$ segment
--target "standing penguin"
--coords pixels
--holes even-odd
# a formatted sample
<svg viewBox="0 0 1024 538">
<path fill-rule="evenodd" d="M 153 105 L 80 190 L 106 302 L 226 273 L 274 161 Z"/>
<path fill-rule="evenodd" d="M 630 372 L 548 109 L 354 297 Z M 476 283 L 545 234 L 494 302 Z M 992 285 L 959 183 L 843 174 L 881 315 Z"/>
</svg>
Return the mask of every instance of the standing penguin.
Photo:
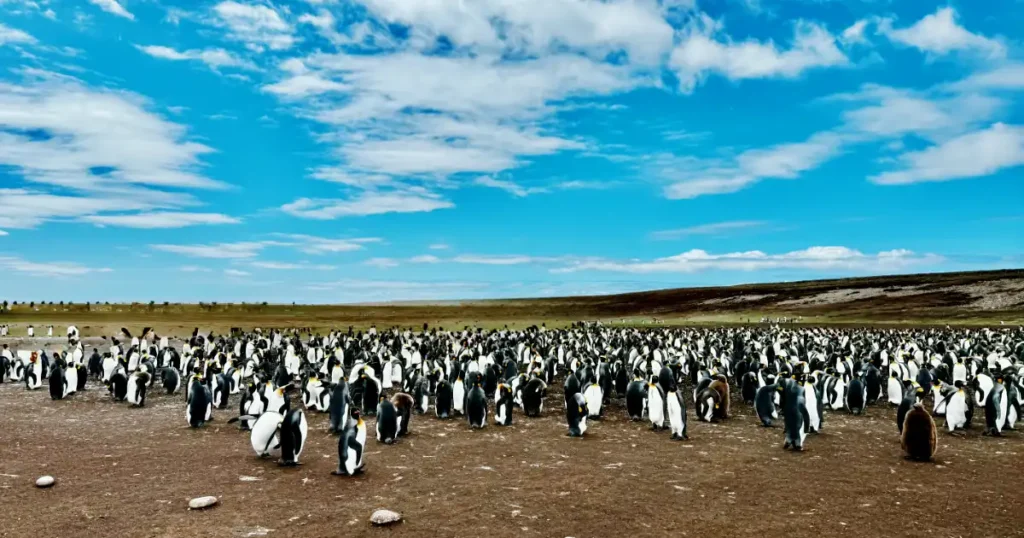
<svg viewBox="0 0 1024 538">
<path fill-rule="evenodd" d="M 806 394 L 803 386 L 795 380 L 780 380 L 779 383 L 784 383 L 782 400 L 785 442 L 784 449 L 791 448 L 796 451 L 802 451 L 804 441 L 806 437 L 806 429 L 805 425 L 808 419 L 808 411 L 805 398 Z"/>
<path fill-rule="evenodd" d="M 488 405 L 486 395 L 478 378 L 474 383 L 472 388 L 469 390 L 466 401 L 466 413 L 470 427 L 477 429 L 485 427 L 488 410 Z"/>
<path fill-rule="evenodd" d="M 363 404 L 362 415 L 371 416 L 375 413 L 380 393 L 380 385 L 376 378 L 364 372 L 361 376 L 361 382 L 363 385 L 362 398 Z"/>
<path fill-rule="evenodd" d="M 329 433 L 341 433 L 344 429 L 348 420 L 352 404 L 352 400 L 348 388 L 347 382 L 343 378 L 333 387 L 329 410 Z"/>
<path fill-rule="evenodd" d="M 912 409 L 907 414 L 901 434 L 901 443 L 908 459 L 919 461 L 930 461 L 937 450 L 936 428 L 934 421 L 921 402 L 915 402 Z"/>
<path fill-rule="evenodd" d="M 112 396 L 115 401 L 123 401 L 127 398 L 128 384 L 128 378 L 123 368 L 118 367 L 111 376 L 109 382 L 109 389 Z"/>
<path fill-rule="evenodd" d="M 648 383 L 647 390 L 648 416 L 653 430 L 657 431 L 665 428 L 665 409 L 664 396 L 660 385 L 656 383 Z"/>
<path fill-rule="evenodd" d="M 1002 376 L 997 376 L 985 402 L 985 414 L 986 426 L 985 435 L 1000 436 L 1003 429 L 1006 428 L 1007 422 L 1009 404 L 1004 385 Z"/>
<path fill-rule="evenodd" d="M 396 409 L 397 415 L 397 436 L 400 437 L 408 435 L 412 413 L 415 406 L 414 398 L 408 394 L 399 392 L 391 398 L 391 402 Z"/>
<path fill-rule="evenodd" d="M 896 420 L 899 431 L 902 435 L 904 427 L 905 419 L 907 415 L 912 408 L 919 400 L 923 395 L 924 389 L 915 383 L 917 382 L 912 382 L 905 392 L 897 411 L 897 416 Z"/>
<path fill-rule="evenodd" d="M 563 384 L 564 397 L 566 408 L 574 404 L 575 400 L 574 395 L 581 392 L 581 386 L 579 381 L 575 374 L 569 372 Z"/>
<path fill-rule="evenodd" d="M 244 388 L 239 404 L 240 416 L 245 415 L 256 417 L 261 416 L 266 409 L 266 403 L 265 396 L 259 391 L 257 386 L 250 382 Z M 241 430 L 251 430 L 255 423 L 255 419 L 242 419 L 240 425 Z"/>
<path fill-rule="evenodd" d="M 229 398 L 231 382 L 230 378 L 223 372 L 218 374 L 211 374 L 211 378 L 212 385 L 210 388 L 213 399 L 213 404 L 216 409 L 227 409 L 229 402 Z"/>
<path fill-rule="evenodd" d="M 202 378 L 197 375 L 193 379 L 188 392 L 188 398 L 186 410 L 186 419 L 189 425 L 194 428 L 202 427 L 212 416 L 212 403 L 209 390 L 202 382 Z"/>
<path fill-rule="evenodd" d="M 867 401 L 867 393 L 864 382 L 858 376 L 851 379 L 847 388 L 845 406 L 853 414 L 858 416 L 865 412 Z"/>
<path fill-rule="evenodd" d="M 32 352 L 28 364 L 25 369 L 25 374 L 24 378 L 27 390 L 35 390 L 41 387 L 43 379 L 43 364 L 36 352 Z"/>
<path fill-rule="evenodd" d="M 865 381 L 866 397 L 867 403 L 876 403 L 882 394 L 882 372 L 873 364 L 867 364 L 866 371 L 864 381 Z"/>
<path fill-rule="evenodd" d="M 499 383 L 495 395 L 495 424 L 501 426 L 508 426 L 512 424 L 512 414 L 514 406 L 513 395 L 511 387 L 503 383 Z"/>
<path fill-rule="evenodd" d="M 167 395 L 174 394 L 179 390 L 181 382 L 180 376 L 177 370 L 172 367 L 164 367 L 161 374 L 162 380 L 162 384 Z"/>
<path fill-rule="evenodd" d="M 435 393 L 435 413 L 438 418 L 445 419 L 449 418 L 452 413 L 452 405 L 454 400 L 452 386 L 447 380 L 441 379 L 438 384 Z"/>
<path fill-rule="evenodd" d="M 295 409 L 290 411 L 284 416 L 279 433 L 281 449 L 281 459 L 279 463 L 280 466 L 295 466 L 299 464 L 299 457 L 304 448 L 308 431 L 308 426 L 304 412 L 300 409 Z"/>
<path fill-rule="evenodd" d="M 465 384 L 460 374 L 452 385 L 452 400 L 455 412 L 461 415 L 465 413 L 466 393 Z"/>
<path fill-rule="evenodd" d="M 584 398 L 587 403 L 588 414 L 589 412 L 588 418 L 595 419 L 599 419 L 602 415 L 603 391 L 600 385 L 596 382 L 589 383 L 583 393 Z"/>
<path fill-rule="evenodd" d="M 741 391 L 744 403 L 750 405 L 755 403 L 758 386 L 757 376 L 754 372 L 748 371 L 741 378 Z"/>
<path fill-rule="evenodd" d="M 808 433 L 817 433 L 821 430 L 823 418 L 823 404 L 813 383 L 809 381 L 797 382 L 802 385 L 805 393 L 804 398 L 807 415 L 807 423 L 804 425 Z"/>
<path fill-rule="evenodd" d="M 567 405 L 566 412 L 566 416 L 568 427 L 568 435 L 571 437 L 582 437 L 586 431 L 587 427 L 587 419 L 588 413 L 586 401 L 582 394 L 578 392 L 573 395 L 572 403 Z"/>
<path fill-rule="evenodd" d="M 956 392 L 949 397 L 945 407 L 945 417 L 947 430 L 951 433 L 958 429 L 962 429 L 968 426 L 969 421 L 968 414 L 968 405 L 971 401 L 963 387 L 965 382 L 957 380 L 955 383 Z"/>
<path fill-rule="evenodd" d="M 758 389 L 755 398 L 755 412 L 763 427 L 771 427 L 774 421 L 778 419 L 778 412 L 775 403 L 776 394 L 780 394 L 784 388 L 783 382 L 781 381 L 768 385 L 766 385 Z"/>
<path fill-rule="evenodd" d="M 708 386 L 699 392 L 697 397 L 696 406 L 696 411 L 698 420 L 706 422 L 712 422 L 718 416 L 721 405 L 721 393 Z"/>
<path fill-rule="evenodd" d="M 339 439 L 338 448 L 339 461 L 337 470 L 331 473 L 337 476 L 352 476 L 364 472 L 364 452 L 367 433 L 365 424 L 361 417 L 358 409 L 352 409 L 351 420 L 345 420 L 346 424 Z"/>
<path fill-rule="evenodd" d="M 626 404 L 627 414 L 631 421 L 642 421 L 647 401 L 646 386 L 640 378 L 636 378 L 628 384 L 626 392 Z"/>
<path fill-rule="evenodd" d="M 547 389 L 547 385 L 541 378 L 534 376 L 529 379 L 524 386 L 520 388 L 521 392 L 521 398 L 524 414 L 529 417 L 539 417 L 543 411 L 544 397 Z"/>
<path fill-rule="evenodd" d="M 896 371 L 891 371 L 887 386 L 887 400 L 890 404 L 899 406 L 902 401 L 905 388 L 903 384 L 897 376 Z"/>
<path fill-rule="evenodd" d="M 135 372 L 131 375 L 128 381 L 127 398 L 128 402 L 136 407 L 144 407 L 147 388 L 151 377 L 147 366 L 143 365 Z"/>
<path fill-rule="evenodd" d="M 48 382 L 49 388 L 49 393 L 52 400 L 60 400 L 64 398 L 66 382 L 64 376 L 64 369 L 62 369 L 59 362 L 55 362 L 49 374 Z"/>
<path fill-rule="evenodd" d="M 713 378 L 709 388 L 719 393 L 719 405 L 715 407 L 715 417 L 721 419 L 725 419 L 729 418 L 730 412 L 730 388 L 727 378 L 723 375 L 718 375 Z"/>
<path fill-rule="evenodd" d="M 398 425 L 398 417 L 396 407 L 384 396 L 380 396 L 377 408 L 376 425 L 376 438 L 378 442 L 382 442 L 389 445 L 394 443 L 397 437 Z"/>
<path fill-rule="evenodd" d="M 669 427 L 672 434 L 671 438 L 674 440 L 684 440 L 688 439 L 685 409 L 685 404 L 679 390 L 672 390 L 666 394 Z"/>
</svg>

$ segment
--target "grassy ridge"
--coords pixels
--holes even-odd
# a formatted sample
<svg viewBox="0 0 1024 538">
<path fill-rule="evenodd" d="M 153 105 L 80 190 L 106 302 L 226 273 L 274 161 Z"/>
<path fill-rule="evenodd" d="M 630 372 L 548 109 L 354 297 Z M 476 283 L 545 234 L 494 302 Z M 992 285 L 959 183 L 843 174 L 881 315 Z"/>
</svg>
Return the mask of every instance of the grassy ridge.
<svg viewBox="0 0 1024 538">
<path fill-rule="evenodd" d="M 890 324 L 972 324 L 1024 323 L 1024 270 L 908 275 L 700 288 L 687 288 L 603 296 L 426 303 L 355 305 L 181 304 L 142 303 L 124 304 L 19 304 L 0 314 L 0 322 L 15 325 L 78 325 L 85 334 L 111 334 L 122 326 L 139 329 L 152 325 L 159 333 L 186 334 L 198 325 L 204 331 L 227 331 L 230 327 L 275 326 L 311 327 L 317 330 L 351 325 L 361 329 L 371 325 L 417 327 L 425 323 L 452 329 L 466 326 L 499 327 L 520 327 L 542 323 L 557 327 L 582 319 L 610 322 L 642 323 L 657 319 L 670 324 L 758 322 L 762 317 L 798 317 L 808 323 Z M 14 336 L 24 335 L 24 331 L 15 329 Z"/>
</svg>

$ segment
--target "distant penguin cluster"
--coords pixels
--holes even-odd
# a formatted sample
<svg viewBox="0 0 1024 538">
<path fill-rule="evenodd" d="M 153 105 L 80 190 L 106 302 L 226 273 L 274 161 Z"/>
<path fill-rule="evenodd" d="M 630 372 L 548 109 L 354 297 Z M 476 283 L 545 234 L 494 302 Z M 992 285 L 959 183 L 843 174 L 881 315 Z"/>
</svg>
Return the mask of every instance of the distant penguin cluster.
<svg viewBox="0 0 1024 538">
<path fill-rule="evenodd" d="M 351 476 L 364 472 L 368 417 L 375 417 L 375 441 L 393 445 L 411 433 L 414 415 L 464 420 L 469 430 L 512 426 L 518 413 L 527 420 L 544 415 L 549 386 L 561 386 L 567 437 L 585 438 L 592 425 L 617 408 L 633 421 L 648 421 L 653 432 L 669 431 L 670 440 L 689 440 L 688 416 L 707 422 L 729 421 L 734 400 L 752 407 L 761 427 L 782 426 L 783 448 L 804 451 L 808 436 L 823 431 L 828 413 L 865 414 L 875 405 L 895 406 L 897 431 L 908 459 L 928 461 L 937 451 L 936 419 L 941 419 L 949 433 L 971 428 L 976 408 L 984 410 L 984 434 L 998 436 L 1017 426 L 1024 389 L 1024 329 L 964 329 L 876 330 L 770 326 L 723 328 L 611 328 L 581 322 L 567 329 L 481 330 L 349 330 L 302 336 L 296 330 L 233 330 L 228 335 L 201 334 L 197 328 L 178 349 L 146 327 L 137 338 L 126 328 L 86 359 L 77 328 L 69 327 L 66 350 L 49 355 L 44 351 L 0 349 L 0 379 L 24 384 L 31 391 L 48 384 L 51 399 L 62 400 L 82 390 L 90 379 L 105 386 L 114 401 L 143 408 L 153 388 L 169 396 L 184 392 L 186 423 L 200 429 L 234 401 L 238 413 L 228 421 L 248 433 L 253 451 L 260 457 L 277 459 L 281 466 L 298 466 L 310 432 L 306 413 L 329 414 L 328 432 L 338 436 L 338 476 Z"/>
</svg>

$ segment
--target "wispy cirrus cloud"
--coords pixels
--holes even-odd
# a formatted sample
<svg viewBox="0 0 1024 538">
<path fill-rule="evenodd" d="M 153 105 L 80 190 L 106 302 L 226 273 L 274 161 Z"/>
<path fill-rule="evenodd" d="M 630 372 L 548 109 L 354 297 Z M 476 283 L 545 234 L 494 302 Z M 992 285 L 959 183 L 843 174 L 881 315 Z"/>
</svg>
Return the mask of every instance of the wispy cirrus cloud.
<svg viewBox="0 0 1024 538">
<path fill-rule="evenodd" d="M 101 273 L 112 272 L 111 268 L 95 268 L 71 262 L 33 262 L 18 257 L 0 256 L 0 268 L 36 277 L 51 277 L 62 278 L 82 276 L 94 273 Z"/>
<path fill-rule="evenodd" d="M 215 71 L 224 68 L 236 68 L 246 70 L 255 71 L 260 69 L 252 61 L 242 58 L 231 52 L 220 48 L 196 49 L 181 51 L 165 46 L 151 45 L 134 45 L 137 49 L 151 57 L 173 61 L 187 61 L 200 62 Z"/>
<path fill-rule="evenodd" d="M 134 21 L 135 19 L 134 15 L 125 9 L 123 5 L 117 0 L 89 0 L 89 2 L 104 11 L 111 14 Z"/>
<path fill-rule="evenodd" d="M 31 44 L 36 43 L 36 39 L 29 34 L 21 30 L 7 26 L 1 23 L 0 24 L 0 47 L 9 44 Z"/>
<path fill-rule="evenodd" d="M 218 213 L 153 212 L 152 212 L 123 215 L 88 215 L 81 218 L 85 221 L 97 225 L 147 229 L 172 228 L 179 228 L 199 225 L 236 224 L 241 222 L 239 219 Z"/>
<path fill-rule="evenodd" d="M 894 42 L 917 48 L 926 53 L 942 55 L 957 51 L 975 52 L 991 58 L 1001 58 L 1007 54 L 1006 46 L 998 40 L 971 32 L 959 24 L 957 12 L 950 6 L 941 7 L 935 12 L 924 17 L 911 26 L 904 28 L 894 29 L 892 19 L 883 19 L 879 25 L 881 32 Z"/>
<path fill-rule="evenodd" d="M 756 271 L 776 269 L 827 271 L 882 272 L 901 271 L 911 267 L 935 265 L 944 261 L 943 257 L 933 254 L 920 254 L 904 249 L 900 249 L 867 254 L 855 249 L 838 246 L 820 246 L 778 254 L 769 254 L 762 251 L 754 251 L 713 254 L 697 248 L 675 256 L 645 260 L 585 260 L 554 269 L 554 273 L 572 273 L 586 271 L 638 273 L 692 273 L 711 270 L 736 271 Z"/>
<path fill-rule="evenodd" d="M 677 229 L 656 231 L 650 234 L 651 238 L 657 240 L 669 240 L 678 239 L 695 235 L 718 235 L 741 230 L 745 230 L 762 227 L 769 223 L 766 221 L 728 221 L 722 222 L 698 225 Z"/>
</svg>

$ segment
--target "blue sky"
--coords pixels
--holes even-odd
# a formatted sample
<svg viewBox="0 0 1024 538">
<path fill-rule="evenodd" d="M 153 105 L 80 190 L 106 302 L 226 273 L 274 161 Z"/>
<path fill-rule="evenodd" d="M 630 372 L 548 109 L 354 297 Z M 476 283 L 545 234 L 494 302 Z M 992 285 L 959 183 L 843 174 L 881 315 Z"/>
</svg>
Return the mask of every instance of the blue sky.
<svg viewBox="0 0 1024 538">
<path fill-rule="evenodd" d="M 344 302 L 565 295 L 891 273 L 1008 268 L 1024 266 L 1024 146 L 1022 1 L 937 3 L 875 0 L 486 0 L 471 1 L 348 0 L 177 2 L 166 0 L 0 0 L 0 297 L 19 300 Z"/>
</svg>

